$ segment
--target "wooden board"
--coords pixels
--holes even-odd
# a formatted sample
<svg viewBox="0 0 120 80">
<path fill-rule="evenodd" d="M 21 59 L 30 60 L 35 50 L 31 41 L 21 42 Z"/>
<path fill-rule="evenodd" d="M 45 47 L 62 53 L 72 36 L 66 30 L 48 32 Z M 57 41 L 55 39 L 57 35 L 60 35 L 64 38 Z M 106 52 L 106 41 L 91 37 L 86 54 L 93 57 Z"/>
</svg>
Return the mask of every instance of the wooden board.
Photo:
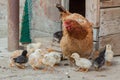
<svg viewBox="0 0 120 80">
<path fill-rule="evenodd" d="M 101 0 L 100 5 L 102 7 L 113 7 L 120 6 L 120 0 Z"/>
<path fill-rule="evenodd" d="M 120 55 L 120 32 L 119 34 L 109 35 L 111 36 L 100 37 L 99 41 L 100 39 L 99 44 L 100 49 L 101 48 L 107 44 L 111 44 L 112 46 L 113 52 L 114 50 L 115 55 Z"/>
<path fill-rule="evenodd" d="M 95 25 L 92 26 L 97 27 L 99 27 L 100 26 L 99 21 L 99 17 L 100 11 L 99 13 L 100 9 L 99 11 L 100 7 L 99 9 L 100 4 L 99 6 L 100 2 L 100 0 L 86 0 L 86 18 Z"/>
<path fill-rule="evenodd" d="M 99 36 L 104 36 L 112 34 L 119 33 L 120 31 L 120 7 L 116 8 L 114 8 L 100 9 L 100 29 Z"/>
<path fill-rule="evenodd" d="M 63 7 L 67 10 L 69 10 L 69 0 L 61 0 L 61 3 Z"/>
</svg>

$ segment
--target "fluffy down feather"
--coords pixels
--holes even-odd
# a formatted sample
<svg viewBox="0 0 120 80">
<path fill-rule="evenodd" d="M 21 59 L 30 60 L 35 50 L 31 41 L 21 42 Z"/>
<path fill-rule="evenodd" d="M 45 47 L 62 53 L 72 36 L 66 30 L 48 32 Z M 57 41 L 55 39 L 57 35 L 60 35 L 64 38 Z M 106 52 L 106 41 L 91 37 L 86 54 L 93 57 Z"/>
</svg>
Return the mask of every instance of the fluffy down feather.
<svg viewBox="0 0 120 80">
<path fill-rule="evenodd" d="M 87 72 L 92 65 L 91 61 L 85 58 L 80 58 L 79 54 L 78 53 L 74 53 L 70 56 L 75 59 L 75 63 L 83 72 L 83 70 Z"/>
<path fill-rule="evenodd" d="M 35 52 L 30 54 L 29 57 L 29 63 L 34 70 L 37 70 L 39 67 L 40 69 L 40 67 L 42 64 L 42 59 L 44 54 L 43 54 L 41 49 L 36 49 Z"/>
</svg>

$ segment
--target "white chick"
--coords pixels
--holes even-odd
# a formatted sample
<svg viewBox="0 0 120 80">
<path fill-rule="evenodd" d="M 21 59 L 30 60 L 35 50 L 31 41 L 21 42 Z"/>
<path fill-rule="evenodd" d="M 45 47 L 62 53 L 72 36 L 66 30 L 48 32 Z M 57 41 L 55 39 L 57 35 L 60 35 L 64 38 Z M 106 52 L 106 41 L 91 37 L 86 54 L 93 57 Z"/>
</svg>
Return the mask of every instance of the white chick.
<svg viewBox="0 0 120 80">
<path fill-rule="evenodd" d="M 109 66 L 112 64 L 113 63 L 111 63 L 114 55 L 114 51 L 113 53 L 112 48 L 110 44 L 107 44 L 106 47 L 105 57 L 106 65 Z"/>
<path fill-rule="evenodd" d="M 79 67 L 80 71 L 84 71 L 87 72 L 92 65 L 91 61 L 87 59 L 83 58 L 80 58 L 79 54 L 78 53 L 74 53 L 70 56 L 75 59 L 75 64 Z"/>
<path fill-rule="evenodd" d="M 40 42 L 38 43 L 31 43 L 27 45 L 27 50 L 29 54 L 29 55 L 35 51 L 35 50 L 40 48 L 41 47 L 41 43 Z"/>
<path fill-rule="evenodd" d="M 42 59 L 44 54 L 43 54 L 41 49 L 36 49 L 35 52 L 29 55 L 29 63 L 34 70 L 38 70 L 42 64 Z"/>
<path fill-rule="evenodd" d="M 56 64 L 60 63 L 61 59 L 61 54 L 57 52 L 51 52 L 49 53 L 44 55 L 44 58 L 42 59 L 42 63 L 47 66 L 50 66 L 52 70 L 54 68 L 52 67 Z"/>
<path fill-rule="evenodd" d="M 54 64 L 59 64 L 61 60 L 62 55 L 60 54 L 62 53 L 54 52 L 50 52 L 49 55 L 54 57 L 56 59 L 56 63 Z"/>
</svg>

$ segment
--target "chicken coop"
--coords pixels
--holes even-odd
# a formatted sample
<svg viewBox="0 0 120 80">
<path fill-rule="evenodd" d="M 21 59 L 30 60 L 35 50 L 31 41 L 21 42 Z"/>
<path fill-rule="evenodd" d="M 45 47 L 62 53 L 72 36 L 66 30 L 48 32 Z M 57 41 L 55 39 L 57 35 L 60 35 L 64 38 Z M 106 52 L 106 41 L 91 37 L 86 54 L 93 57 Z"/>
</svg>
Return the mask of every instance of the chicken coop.
<svg viewBox="0 0 120 80">
<path fill-rule="evenodd" d="M 45 40 L 52 39 L 53 35 L 56 31 L 60 31 L 62 27 L 61 26 L 60 14 L 57 8 L 55 7 L 56 3 L 62 4 L 64 7 L 72 13 L 78 13 L 86 17 L 89 21 L 93 23 L 93 33 L 94 38 L 93 42 L 95 46 L 93 46 L 97 49 L 102 47 L 106 45 L 107 44 L 111 44 L 116 55 L 120 55 L 120 48 L 119 50 L 120 44 L 120 22 L 120 0 L 81 0 L 77 1 L 71 0 L 20 0 L 20 21 L 22 24 L 22 19 L 21 19 L 23 15 L 22 16 L 23 12 L 25 15 L 25 2 L 28 1 L 28 9 L 30 24 L 29 22 L 30 27 L 28 32 L 29 32 L 30 40 L 31 38 L 32 42 L 36 42 L 44 38 Z M 4 27 L 3 29 L 0 25 L 1 34 L 4 30 L 4 34 L 5 32 Z M 4 0 L 1 0 L 0 2 L 4 3 Z M 4 4 L 0 4 L 0 6 L 4 6 Z M 21 26 L 19 31 L 22 31 Z M 23 29 L 24 33 L 28 31 L 24 31 L 25 29 Z M 23 37 L 25 36 L 21 34 L 20 36 L 24 36 Z M 0 17 L 0 18 L 4 18 L 2 17 L 4 16 Z M 7 20 L 5 16 L 5 20 Z M 0 13 L 1 15 L 2 13 L 2 12 Z M 5 28 L 7 29 L 6 26 Z M 5 4 L 7 4 L 6 2 Z"/>
</svg>

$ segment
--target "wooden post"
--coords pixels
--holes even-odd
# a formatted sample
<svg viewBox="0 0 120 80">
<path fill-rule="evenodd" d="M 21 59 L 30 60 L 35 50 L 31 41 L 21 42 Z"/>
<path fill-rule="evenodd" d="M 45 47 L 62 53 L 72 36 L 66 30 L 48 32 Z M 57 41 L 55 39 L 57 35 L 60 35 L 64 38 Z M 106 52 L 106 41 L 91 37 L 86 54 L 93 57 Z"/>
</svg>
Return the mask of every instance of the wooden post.
<svg viewBox="0 0 120 80">
<path fill-rule="evenodd" d="M 63 7 L 67 10 L 69 10 L 69 0 L 62 0 L 61 3 Z"/>
<path fill-rule="evenodd" d="M 8 0 L 8 50 L 11 51 L 15 50 L 19 48 L 19 0 Z"/>
</svg>

